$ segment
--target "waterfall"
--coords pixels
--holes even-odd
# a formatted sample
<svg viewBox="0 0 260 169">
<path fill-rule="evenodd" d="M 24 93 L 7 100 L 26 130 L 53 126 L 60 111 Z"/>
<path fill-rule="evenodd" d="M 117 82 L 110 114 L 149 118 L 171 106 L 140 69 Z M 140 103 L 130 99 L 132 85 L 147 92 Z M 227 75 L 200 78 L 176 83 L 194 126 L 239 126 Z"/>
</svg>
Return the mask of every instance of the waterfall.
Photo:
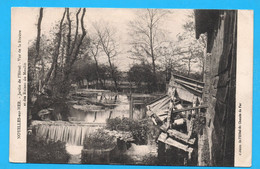
<svg viewBox="0 0 260 169">
<path fill-rule="evenodd" d="M 96 129 L 101 128 L 97 126 L 77 125 L 64 125 L 46 124 L 42 124 L 40 125 L 35 126 L 36 134 L 36 136 L 46 140 L 60 141 L 65 142 L 72 145 L 83 145 L 84 138 L 95 131 Z"/>
</svg>

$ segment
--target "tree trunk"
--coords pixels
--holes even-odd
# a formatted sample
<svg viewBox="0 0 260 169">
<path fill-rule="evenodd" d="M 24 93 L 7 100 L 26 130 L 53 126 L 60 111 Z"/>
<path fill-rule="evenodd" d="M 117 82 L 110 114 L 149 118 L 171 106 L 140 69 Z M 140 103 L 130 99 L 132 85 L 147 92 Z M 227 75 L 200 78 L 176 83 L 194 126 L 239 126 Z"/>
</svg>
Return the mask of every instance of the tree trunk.
<svg viewBox="0 0 260 169">
<path fill-rule="evenodd" d="M 71 42 L 71 21 L 69 12 L 69 8 L 65 9 L 67 10 L 67 14 L 68 28 L 67 39 L 66 54 L 66 59 L 69 63 L 70 59 L 70 50 L 71 44 L 70 46 Z"/>
<path fill-rule="evenodd" d="M 113 66 L 111 62 L 111 59 L 109 55 L 108 54 L 108 59 L 111 71 L 111 75 L 115 85 L 115 90 L 118 91 L 118 86 L 114 71 Z"/>
<path fill-rule="evenodd" d="M 201 78 L 203 78 L 200 80 L 204 81 L 204 69 L 205 65 L 203 60 L 202 65 L 202 66 Z"/>
<path fill-rule="evenodd" d="M 101 79 L 100 78 L 99 72 L 99 68 L 97 59 L 95 55 L 93 55 L 94 57 L 96 69 L 97 77 L 97 83 L 99 80 L 102 88 L 103 88 L 103 83 Z"/>
<path fill-rule="evenodd" d="M 150 55 L 152 59 L 152 66 L 154 79 L 153 82 L 154 88 L 155 86 L 158 91 L 159 89 L 159 87 L 157 82 L 156 69 L 155 60 L 154 51 L 153 44 L 154 46 L 153 41 L 153 18 L 151 18 L 150 28 L 149 32 L 150 30 L 150 38 L 149 36 L 150 40 L 150 54 L 152 55 Z"/>
<path fill-rule="evenodd" d="M 190 77 L 191 65 L 191 58 L 189 58 L 188 61 L 188 77 Z"/>
<path fill-rule="evenodd" d="M 57 66 L 57 62 L 59 54 L 62 35 L 62 27 L 66 12 L 66 9 L 63 14 L 62 18 L 60 22 L 59 28 L 59 32 L 57 34 L 58 43 L 55 49 L 52 63 L 51 67 L 48 72 L 47 74 L 43 85 L 47 84 L 50 79 L 51 75 L 54 69 L 56 71 Z"/>
<path fill-rule="evenodd" d="M 81 8 L 77 11 L 76 16 L 76 30 L 73 42 L 72 41 L 72 45 L 69 52 L 70 56 L 72 53 L 74 48 L 77 41 L 78 35 L 79 22 L 79 18 L 78 17 L 81 10 Z"/>
<path fill-rule="evenodd" d="M 32 61 L 31 65 L 32 69 L 31 80 L 33 82 L 28 81 L 28 98 L 31 98 L 29 99 L 28 100 L 28 123 L 26 124 L 30 124 L 30 123 L 32 119 L 32 108 L 34 105 L 36 101 L 32 99 L 35 97 L 38 99 L 38 95 L 37 94 L 39 93 L 40 89 L 36 87 L 33 86 L 35 86 L 34 81 L 35 78 L 36 80 L 36 66 L 38 59 L 39 61 L 40 48 L 41 30 L 41 24 L 43 16 L 43 8 L 40 8 L 39 16 L 38 20 L 37 29 L 36 49 L 36 54 Z M 28 79 L 30 79 L 30 73 L 28 76 Z M 43 60 L 42 56 L 41 59 L 42 60 Z M 39 80 L 41 80 L 40 78 Z M 29 63 L 30 65 L 30 62 Z M 43 67 L 43 64 L 42 65 Z"/>
<path fill-rule="evenodd" d="M 39 60 L 41 60 L 42 68 L 40 72 L 38 73 L 40 74 L 39 77 L 39 81 L 38 85 L 39 83 L 38 91 L 42 90 L 41 89 L 41 82 L 44 76 L 44 69 L 43 58 L 39 56 L 40 54 L 40 47 L 41 31 L 41 24 L 43 16 L 43 8 L 40 8 L 39 16 L 38 21 L 37 27 L 37 31 L 36 48 L 36 55 L 34 59 L 33 68 L 33 74 L 34 74 L 33 78 L 37 77 L 34 75 L 37 74 L 36 65 Z"/>
<path fill-rule="evenodd" d="M 77 41 L 77 38 L 75 37 L 73 44 L 75 43 L 75 45 L 73 49 L 69 49 L 71 50 L 71 54 L 69 53 L 68 53 L 65 66 L 63 82 L 68 81 L 69 79 L 69 75 L 71 72 L 72 67 L 77 58 L 77 57 L 79 53 L 80 46 L 82 45 L 83 40 L 86 35 L 86 31 L 84 25 L 84 19 L 85 13 L 86 11 L 84 7 L 83 12 L 81 18 L 81 24 L 82 34 L 78 42 L 74 42 Z M 77 34 L 77 29 L 76 32 Z M 78 17 L 78 15 L 76 16 Z M 78 20 L 78 18 L 76 19 Z M 78 24 L 78 22 L 76 23 Z M 76 26 L 78 27 L 78 25 Z"/>
<path fill-rule="evenodd" d="M 40 8 L 39 19 L 38 17 L 37 32 L 36 47 L 36 52 L 35 63 L 34 63 L 36 66 L 36 62 L 41 59 L 39 58 L 40 46 L 41 32 L 41 24 L 43 16 L 43 8 Z"/>
</svg>

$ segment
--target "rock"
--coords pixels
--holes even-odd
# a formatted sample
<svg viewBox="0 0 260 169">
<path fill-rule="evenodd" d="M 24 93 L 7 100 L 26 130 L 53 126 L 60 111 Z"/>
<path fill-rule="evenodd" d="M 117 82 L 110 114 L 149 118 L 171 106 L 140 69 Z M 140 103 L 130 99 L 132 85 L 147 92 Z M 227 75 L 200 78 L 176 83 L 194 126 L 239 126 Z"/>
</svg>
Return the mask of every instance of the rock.
<svg viewBox="0 0 260 169">
<path fill-rule="evenodd" d="M 40 119 L 44 121 L 49 121 L 53 118 L 51 117 L 52 115 L 50 109 L 43 109 L 41 110 L 37 113 Z"/>
</svg>

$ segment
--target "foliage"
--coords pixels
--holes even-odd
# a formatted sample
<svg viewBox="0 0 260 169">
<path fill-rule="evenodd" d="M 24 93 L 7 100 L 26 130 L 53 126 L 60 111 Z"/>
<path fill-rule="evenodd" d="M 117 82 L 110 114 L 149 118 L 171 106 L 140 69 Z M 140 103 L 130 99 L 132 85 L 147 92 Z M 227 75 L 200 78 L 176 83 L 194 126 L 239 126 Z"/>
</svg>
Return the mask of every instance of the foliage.
<svg viewBox="0 0 260 169">
<path fill-rule="evenodd" d="M 128 131 L 132 133 L 134 139 L 136 144 L 146 144 L 147 142 L 147 136 L 149 128 L 148 129 L 147 121 L 145 120 L 140 121 L 138 120 L 134 120 L 129 118 L 125 118 L 125 117 L 121 119 L 117 117 L 116 118 L 110 119 L 107 120 L 107 129 L 112 130 L 124 131 Z"/>
<path fill-rule="evenodd" d="M 97 79 L 95 63 L 94 65 L 93 61 L 89 58 L 83 58 L 85 59 L 80 59 L 74 63 L 73 67 L 72 68 L 71 78 L 74 82 L 78 83 L 80 87 L 83 87 L 83 80 L 85 79 L 89 82 L 95 81 Z"/>
<path fill-rule="evenodd" d="M 142 161 L 144 165 L 159 165 L 160 164 L 157 156 L 149 154 L 145 156 L 144 156 L 142 160 Z"/>
<path fill-rule="evenodd" d="M 160 71 L 159 70 L 156 74 L 156 78 L 155 78 L 150 65 L 143 62 L 144 63 L 138 64 L 134 64 L 127 73 L 128 75 L 128 81 L 133 82 L 137 85 L 138 89 L 143 92 L 147 90 L 149 92 L 153 92 L 157 90 L 163 91 L 165 84 L 165 77 L 164 72 Z M 157 80 L 157 84 L 158 86 L 155 85 L 155 80 Z"/>
<path fill-rule="evenodd" d="M 66 150 L 65 145 L 65 143 L 59 141 L 57 142 L 51 141 L 47 141 L 41 140 L 32 135 L 29 135 L 27 139 L 28 139 L 27 144 L 27 162 L 30 163 L 67 163 L 70 157 Z"/>
<path fill-rule="evenodd" d="M 84 138 L 84 144 L 83 142 L 84 149 L 104 149 L 113 148 L 116 144 L 115 137 L 110 135 L 102 129 L 98 129 L 96 132 L 92 133 Z"/>
<path fill-rule="evenodd" d="M 97 66 L 91 58 L 87 57 L 84 59 L 80 59 L 74 63 L 73 68 L 72 66 L 71 80 L 76 83 L 81 87 L 86 87 L 84 86 L 83 85 L 83 80 L 87 80 L 87 85 L 91 84 L 96 86 L 93 86 L 99 88 L 97 87 L 107 88 L 106 83 L 107 80 L 112 80 L 113 78 L 111 74 L 110 67 L 110 66 L 104 64 L 100 64 Z M 120 72 L 116 66 L 112 64 L 113 73 L 116 80 L 120 80 L 122 72 Z M 102 84 L 97 84 L 101 81 Z"/>
<path fill-rule="evenodd" d="M 141 64 L 136 64 L 132 66 L 128 72 L 128 79 L 130 82 L 134 82 L 138 87 L 139 89 L 142 85 L 142 83 L 145 83 L 148 88 L 153 82 L 154 78 L 153 78 L 154 76 L 151 70 L 152 70 L 150 66 L 150 65 L 143 63 Z"/>
</svg>

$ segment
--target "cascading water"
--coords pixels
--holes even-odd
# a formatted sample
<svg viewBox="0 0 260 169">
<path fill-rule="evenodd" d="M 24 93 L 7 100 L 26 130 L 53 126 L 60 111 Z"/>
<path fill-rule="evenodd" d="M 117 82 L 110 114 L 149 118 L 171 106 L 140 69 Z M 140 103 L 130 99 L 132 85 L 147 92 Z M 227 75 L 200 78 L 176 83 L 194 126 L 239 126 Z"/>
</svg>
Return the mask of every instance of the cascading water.
<svg viewBox="0 0 260 169">
<path fill-rule="evenodd" d="M 46 140 L 61 141 L 71 145 L 79 145 L 79 146 L 83 145 L 84 138 L 95 131 L 96 129 L 101 128 L 97 126 L 77 125 L 65 125 L 47 124 L 43 124 L 35 126 L 36 134 L 36 136 Z"/>
</svg>

